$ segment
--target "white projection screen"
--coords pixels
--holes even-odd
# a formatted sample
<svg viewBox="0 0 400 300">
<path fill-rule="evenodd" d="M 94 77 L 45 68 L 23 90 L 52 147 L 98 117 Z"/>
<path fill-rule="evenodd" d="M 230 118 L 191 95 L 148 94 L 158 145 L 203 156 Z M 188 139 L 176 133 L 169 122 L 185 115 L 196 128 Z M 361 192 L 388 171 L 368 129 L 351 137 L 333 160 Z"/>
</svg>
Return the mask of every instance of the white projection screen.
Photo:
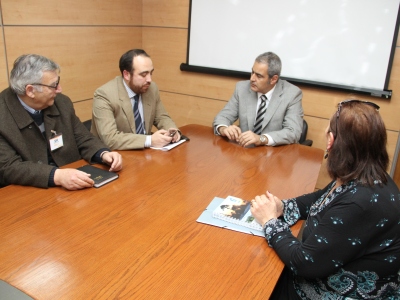
<svg viewBox="0 0 400 300">
<path fill-rule="evenodd" d="M 181 70 L 238 76 L 249 74 L 255 58 L 263 52 L 272 51 L 279 55 L 282 61 L 282 77 L 292 82 L 363 92 L 376 96 L 387 98 L 391 98 L 391 91 L 387 90 L 398 30 L 399 0 L 284 0 L 280 1 L 260 0 L 191 0 L 190 11 L 187 63 L 181 64 Z"/>
</svg>

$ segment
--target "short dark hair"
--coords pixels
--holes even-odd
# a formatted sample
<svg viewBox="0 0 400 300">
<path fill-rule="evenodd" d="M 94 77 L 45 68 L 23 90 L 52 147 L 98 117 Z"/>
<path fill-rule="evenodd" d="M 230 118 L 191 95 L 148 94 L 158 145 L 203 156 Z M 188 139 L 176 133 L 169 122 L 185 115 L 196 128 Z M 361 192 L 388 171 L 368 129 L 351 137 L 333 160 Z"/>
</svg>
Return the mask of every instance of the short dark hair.
<svg viewBox="0 0 400 300">
<path fill-rule="evenodd" d="M 133 73 L 134 69 L 133 62 L 133 58 L 137 56 L 141 56 L 150 57 L 144 50 L 140 49 L 131 49 L 122 55 L 119 61 L 119 68 L 121 72 L 121 75 L 123 75 L 123 71 L 125 70 L 129 72 L 129 73 Z"/>
<path fill-rule="evenodd" d="M 376 180 L 386 185 L 387 181 L 386 172 L 389 162 L 389 158 L 386 147 L 387 143 L 387 135 L 384 123 L 377 109 L 374 107 L 361 102 L 347 102 L 341 106 L 339 117 L 335 112 L 330 121 L 330 129 L 335 137 L 332 147 L 329 152 L 327 163 L 327 170 L 332 179 L 339 179 L 344 183 L 356 179 L 364 185 L 373 186 Z"/>
</svg>

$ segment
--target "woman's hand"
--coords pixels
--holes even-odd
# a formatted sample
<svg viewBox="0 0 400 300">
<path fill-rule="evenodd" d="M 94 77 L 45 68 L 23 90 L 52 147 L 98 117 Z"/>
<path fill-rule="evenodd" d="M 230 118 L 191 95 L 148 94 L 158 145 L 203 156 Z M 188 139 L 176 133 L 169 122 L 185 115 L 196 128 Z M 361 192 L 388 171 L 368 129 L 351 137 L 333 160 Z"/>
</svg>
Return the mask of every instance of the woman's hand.
<svg viewBox="0 0 400 300">
<path fill-rule="evenodd" d="M 280 217 L 283 213 L 283 204 L 281 200 L 277 197 L 267 191 L 265 195 L 256 196 L 251 202 L 252 203 L 251 212 L 254 217 L 259 224 L 264 225 L 268 221 L 274 218 Z"/>
</svg>

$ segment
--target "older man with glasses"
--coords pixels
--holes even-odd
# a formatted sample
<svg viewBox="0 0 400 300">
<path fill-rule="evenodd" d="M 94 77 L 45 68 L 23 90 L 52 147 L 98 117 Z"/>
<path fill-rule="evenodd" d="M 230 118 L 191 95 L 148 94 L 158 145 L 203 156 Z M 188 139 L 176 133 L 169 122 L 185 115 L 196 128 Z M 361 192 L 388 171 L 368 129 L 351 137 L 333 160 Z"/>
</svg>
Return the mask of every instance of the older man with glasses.
<svg viewBox="0 0 400 300">
<path fill-rule="evenodd" d="M 91 162 L 103 163 L 110 165 L 110 171 L 119 171 L 122 167 L 122 159 L 120 154 L 111 151 L 98 139 L 91 135 L 76 115 L 71 100 L 61 93 L 62 89 L 60 85 L 59 66 L 48 58 L 34 54 L 20 56 L 14 63 L 10 76 L 10 87 L 0 93 L 0 116 L 2 124 L 0 128 L 0 185 L 16 184 L 33 186 L 45 188 L 53 186 L 61 186 L 70 190 L 75 190 L 93 186 L 94 182 L 87 173 L 74 169 L 66 168 L 61 170 L 59 167 L 81 159 Z"/>
</svg>

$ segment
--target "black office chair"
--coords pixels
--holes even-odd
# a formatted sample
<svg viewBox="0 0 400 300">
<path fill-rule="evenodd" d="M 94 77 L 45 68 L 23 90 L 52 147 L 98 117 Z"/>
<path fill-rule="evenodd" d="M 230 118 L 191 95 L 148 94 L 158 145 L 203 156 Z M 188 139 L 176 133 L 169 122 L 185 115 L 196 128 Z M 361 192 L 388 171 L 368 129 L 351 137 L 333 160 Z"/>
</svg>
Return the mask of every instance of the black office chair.
<svg viewBox="0 0 400 300">
<path fill-rule="evenodd" d="M 92 120 L 90 119 L 83 122 L 83 123 L 88 130 L 89 132 L 91 128 L 91 124 Z"/>
<path fill-rule="evenodd" d="M 308 125 L 306 121 L 303 118 L 303 127 L 301 135 L 299 142 L 299 144 L 305 145 L 308 146 L 312 146 L 313 142 L 314 141 L 306 139 L 308 129 Z"/>
</svg>

